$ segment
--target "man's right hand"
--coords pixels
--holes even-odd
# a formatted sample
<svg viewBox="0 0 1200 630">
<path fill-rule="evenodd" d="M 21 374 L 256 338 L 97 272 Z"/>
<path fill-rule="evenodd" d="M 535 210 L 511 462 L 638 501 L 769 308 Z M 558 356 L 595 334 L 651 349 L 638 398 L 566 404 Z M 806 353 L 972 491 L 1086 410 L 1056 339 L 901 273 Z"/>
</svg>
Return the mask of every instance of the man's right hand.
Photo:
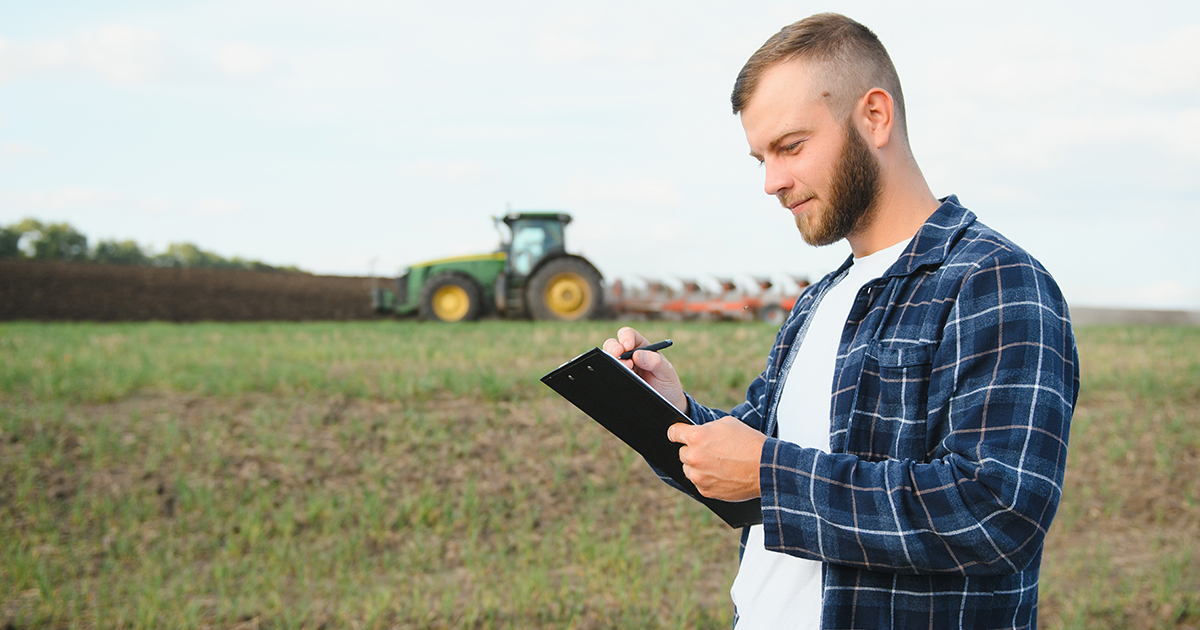
<svg viewBox="0 0 1200 630">
<path fill-rule="evenodd" d="M 687 399 L 679 379 L 672 365 L 662 354 L 652 351 L 633 352 L 633 359 L 620 361 L 630 368 L 684 414 L 688 413 Z M 620 355 L 627 351 L 646 346 L 652 343 L 631 327 L 623 327 L 617 333 L 617 337 L 607 339 L 603 345 L 603 350 L 619 360 Z"/>
</svg>

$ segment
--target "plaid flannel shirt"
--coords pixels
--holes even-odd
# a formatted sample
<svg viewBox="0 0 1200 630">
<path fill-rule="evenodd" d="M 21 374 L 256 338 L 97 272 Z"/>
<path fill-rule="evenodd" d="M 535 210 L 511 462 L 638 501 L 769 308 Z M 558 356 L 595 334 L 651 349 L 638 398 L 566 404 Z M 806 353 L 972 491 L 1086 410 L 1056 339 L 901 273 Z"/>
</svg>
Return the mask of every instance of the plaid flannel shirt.
<svg viewBox="0 0 1200 630">
<path fill-rule="evenodd" d="M 887 274 L 860 289 L 842 334 L 832 387 L 830 448 L 828 453 L 776 440 L 776 408 L 796 346 L 802 341 L 811 311 L 851 261 L 806 290 L 779 333 L 763 373 L 748 388 L 746 401 L 727 413 L 689 401 L 692 420 L 702 424 L 730 414 L 767 435 L 760 467 L 765 544 L 768 549 L 824 562 L 822 628 L 1035 628 L 1038 580 L 1043 541 L 1061 496 L 1069 426 L 1079 387 L 1078 360 L 1067 306 L 1053 279 L 1034 258 L 980 222 L 952 196 L 944 200 Z"/>
</svg>

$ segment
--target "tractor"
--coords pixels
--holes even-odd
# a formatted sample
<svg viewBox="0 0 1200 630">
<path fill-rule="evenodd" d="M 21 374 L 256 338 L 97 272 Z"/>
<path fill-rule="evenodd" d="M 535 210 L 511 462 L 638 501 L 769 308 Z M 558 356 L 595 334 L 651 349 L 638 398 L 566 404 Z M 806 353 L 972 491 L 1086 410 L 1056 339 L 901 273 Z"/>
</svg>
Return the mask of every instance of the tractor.
<svg viewBox="0 0 1200 630">
<path fill-rule="evenodd" d="M 585 258 L 565 252 L 564 228 L 572 220 L 569 214 L 558 212 L 520 212 L 492 218 L 501 236 L 501 247 L 494 253 L 440 259 L 413 265 L 403 270 L 395 282 L 395 291 L 376 286 L 371 291 L 376 312 L 418 316 L 422 319 L 449 322 L 471 321 L 493 312 L 508 317 L 530 317 L 540 320 L 576 321 L 596 317 L 604 308 L 603 279 L 598 270 Z M 508 227 L 509 238 L 505 239 L 500 223 Z"/>
</svg>

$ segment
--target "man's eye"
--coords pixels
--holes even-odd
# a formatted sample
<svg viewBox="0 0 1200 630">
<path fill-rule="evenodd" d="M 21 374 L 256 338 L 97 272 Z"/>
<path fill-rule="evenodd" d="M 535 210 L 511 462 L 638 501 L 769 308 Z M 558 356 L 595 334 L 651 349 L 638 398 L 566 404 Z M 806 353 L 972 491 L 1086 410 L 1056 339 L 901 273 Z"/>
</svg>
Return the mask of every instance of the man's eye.
<svg viewBox="0 0 1200 630">
<path fill-rule="evenodd" d="M 785 153 L 795 153 L 801 146 L 804 141 L 799 141 L 786 145 L 782 148 Z"/>
</svg>

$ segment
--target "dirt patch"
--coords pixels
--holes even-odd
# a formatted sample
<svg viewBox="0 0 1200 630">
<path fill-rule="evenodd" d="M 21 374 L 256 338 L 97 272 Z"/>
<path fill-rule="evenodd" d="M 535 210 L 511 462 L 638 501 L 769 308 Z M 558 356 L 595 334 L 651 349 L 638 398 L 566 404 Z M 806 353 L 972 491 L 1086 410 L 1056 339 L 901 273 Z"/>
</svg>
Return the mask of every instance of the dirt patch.
<svg viewBox="0 0 1200 630">
<path fill-rule="evenodd" d="M 1159 325 L 1182 326 L 1200 326 L 1200 311 L 1127 309 L 1115 309 L 1076 307 L 1071 309 L 1071 317 L 1073 325 L 1078 326 L 1107 325 Z"/>
<path fill-rule="evenodd" d="M 1064 487 L 1064 503 L 1046 541 L 1042 583 L 1052 586 L 1042 597 L 1040 612 L 1042 619 L 1069 619 L 1081 616 L 1109 627 L 1154 628 L 1200 628 L 1200 601 L 1193 587 L 1200 582 L 1200 570 L 1194 550 L 1200 535 L 1200 448 L 1193 427 L 1200 426 L 1200 406 L 1159 403 L 1150 404 L 1118 394 L 1108 394 L 1080 404 L 1075 415 L 1082 429 L 1073 442 Z"/>
<path fill-rule="evenodd" d="M 370 304 L 370 279 L 361 277 L 322 276 L 296 273 L 201 269 L 173 269 L 43 261 L 0 261 L 0 320 L 135 321 L 159 320 L 164 321 L 337 320 L 376 319 Z"/>
</svg>

